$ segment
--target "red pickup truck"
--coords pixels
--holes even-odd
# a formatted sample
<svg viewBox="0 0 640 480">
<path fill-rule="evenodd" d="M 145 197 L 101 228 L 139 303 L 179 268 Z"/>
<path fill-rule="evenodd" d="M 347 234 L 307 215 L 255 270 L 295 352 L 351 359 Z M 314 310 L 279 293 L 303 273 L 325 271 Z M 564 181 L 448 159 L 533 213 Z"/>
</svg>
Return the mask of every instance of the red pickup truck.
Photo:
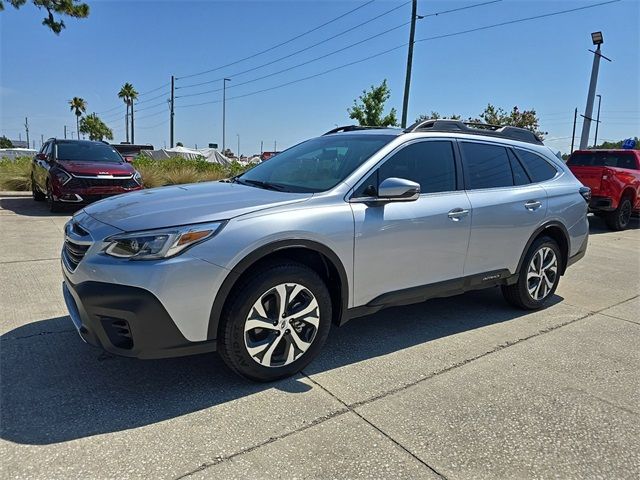
<svg viewBox="0 0 640 480">
<path fill-rule="evenodd" d="M 611 150 L 579 150 L 572 153 L 567 162 L 570 169 L 577 178 L 586 186 L 591 188 L 592 196 L 588 208 L 597 215 L 603 217 L 610 228 L 614 230 L 623 230 L 628 226 L 632 213 L 640 213 L 640 151 L 634 150 L 613 149 Z"/>
</svg>

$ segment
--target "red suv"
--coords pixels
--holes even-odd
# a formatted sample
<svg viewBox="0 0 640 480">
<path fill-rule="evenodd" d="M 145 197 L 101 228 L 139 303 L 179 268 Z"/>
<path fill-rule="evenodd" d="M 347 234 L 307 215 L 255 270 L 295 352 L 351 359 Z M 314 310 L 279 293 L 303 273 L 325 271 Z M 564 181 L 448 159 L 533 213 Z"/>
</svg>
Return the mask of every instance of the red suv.
<svg viewBox="0 0 640 480">
<path fill-rule="evenodd" d="M 589 206 L 590 210 L 599 216 L 603 216 L 609 227 L 614 230 L 623 230 L 628 226 L 632 213 L 640 212 L 640 150 L 612 149 L 610 150 L 579 150 L 572 153 L 567 162 L 568 166 L 574 175 L 586 186 L 591 188 L 592 195 Z"/>
<path fill-rule="evenodd" d="M 49 139 L 34 158 L 31 171 L 33 199 L 37 201 L 47 200 L 51 212 L 59 211 L 64 204 L 84 204 L 110 196 L 143 188 L 140 175 L 112 146 L 100 141 L 90 141 Z"/>
</svg>

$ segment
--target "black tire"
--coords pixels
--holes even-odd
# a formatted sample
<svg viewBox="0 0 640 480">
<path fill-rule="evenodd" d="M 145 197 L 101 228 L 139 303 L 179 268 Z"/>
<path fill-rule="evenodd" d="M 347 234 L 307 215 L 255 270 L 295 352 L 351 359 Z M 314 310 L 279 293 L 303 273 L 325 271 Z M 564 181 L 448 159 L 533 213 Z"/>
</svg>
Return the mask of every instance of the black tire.
<svg viewBox="0 0 640 480">
<path fill-rule="evenodd" d="M 535 310 L 544 307 L 555 292 L 557 288 L 560 276 L 560 270 L 565 261 L 558 245 L 552 238 L 544 236 L 535 240 L 528 250 L 521 267 L 518 279 L 516 283 L 512 285 L 504 285 L 501 287 L 504 298 L 512 305 L 519 308 L 529 310 Z M 528 276 L 532 260 L 537 253 L 546 248 L 551 249 L 555 255 L 556 261 L 556 268 L 551 289 L 546 284 L 542 285 L 544 296 L 538 299 L 534 298 L 529 291 L 530 284 Z M 543 278 L 539 276 L 539 281 L 543 282 Z M 545 275 L 552 275 L 548 271 Z"/>
<path fill-rule="evenodd" d="M 43 201 L 46 199 L 46 195 L 41 192 L 38 188 L 36 183 L 32 176 L 31 180 L 32 196 L 33 200 L 38 202 Z"/>
<path fill-rule="evenodd" d="M 629 224 L 633 207 L 631 197 L 624 197 L 620 202 L 616 210 L 610 212 L 605 216 L 605 220 L 610 229 L 616 231 L 620 231 L 626 229 Z"/>
<path fill-rule="evenodd" d="M 62 207 L 61 207 L 60 203 L 54 200 L 52 191 L 49 183 L 47 183 L 47 192 L 46 196 L 48 208 L 51 213 L 57 213 L 62 211 Z"/>
<path fill-rule="evenodd" d="M 330 294 L 323 280 L 316 272 L 301 264 L 290 262 L 265 267 L 255 272 L 233 289 L 221 315 L 218 343 L 218 350 L 221 356 L 230 369 L 242 376 L 253 381 L 266 382 L 278 380 L 295 374 L 311 362 L 318 354 L 325 342 L 331 326 L 332 310 Z M 259 328 L 245 333 L 245 325 L 250 314 L 255 313 L 254 306 L 260 300 L 266 299 L 269 291 L 273 292 L 276 286 L 289 283 L 297 284 L 304 288 L 303 297 L 315 298 L 318 308 L 314 311 L 318 318 L 316 327 L 303 323 L 306 334 L 310 328 L 313 333 L 308 348 L 290 363 L 279 366 L 265 366 L 249 353 L 247 344 L 253 331 L 265 336 L 262 345 L 280 343 L 283 351 L 279 354 L 283 359 L 293 343 L 291 339 L 291 329 L 285 331 L 273 332 L 280 327 L 280 317 L 278 313 L 279 303 L 275 304 L 273 309 L 264 308 L 268 318 L 276 322 L 264 329 Z M 287 290 L 285 308 L 298 297 L 290 298 L 291 290 Z M 278 350 L 279 346 L 273 352 L 274 356 Z M 296 315 L 292 312 L 291 319 Z M 260 361 L 264 361 L 264 354 Z"/>
</svg>

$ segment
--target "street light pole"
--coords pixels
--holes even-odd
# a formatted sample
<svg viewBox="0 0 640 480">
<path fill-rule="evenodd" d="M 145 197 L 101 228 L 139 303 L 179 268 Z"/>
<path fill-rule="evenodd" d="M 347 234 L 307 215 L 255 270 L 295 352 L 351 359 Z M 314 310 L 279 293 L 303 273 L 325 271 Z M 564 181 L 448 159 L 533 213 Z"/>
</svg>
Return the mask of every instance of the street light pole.
<svg viewBox="0 0 640 480">
<path fill-rule="evenodd" d="M 417 17 L 417 0 L 412 0 L 411 24 L 410 29 L 410 35 L 408 49 L 405 84 L 404 93 L 402 114 L 401 123 L 401 128 L 406 128 L 407 116 L 411 78 L 412 64 L 415 33 L 415 26 Z"/>
<path fill-rule="evenodd" d="M 237 156 L 239 160 L 240 158 L 240 136 L 241 135 L 237 134 Z"/>
<path fill-rule="evenodd" d="M 595 96 L 599 97 L 598 98 L 598 105 L 596 122 L 596 126 L 594 142 L 594 149 L 597 145 L 598 127 L 599 127 L 600 119 L 599 121 L 600 116 L 601 100 L 601 95 L 599 94 Z"/>
<path fill-rule="evenodd" d="M 601 45 L 603 42 L 603 37 L 602 32 L 595 32 L 591 34 L 593 43 L 596 47 L 595 51 L 589 50 L 594 53 L 594 57 L 589 88 L 583 123 L 579 149 L 584 151 L 588 146 L 588 141 L 590 132 L 590 128 L 592 120 L 593 106 L 594 101 L 600 62 L 601 57 L 609 61 L 612 61 L 601 54 Z"/>
<path fill-rule="evenodd" d="M 224 78 L 223 81 L 223 120 L 222 124 L 223 128 L 222 141 L 223 149 L 222 147 L 223 155 L 225 150 L 226 144 L 226 112 L 226 82 L 232 80 L 229 78 Z"/>
</svg>

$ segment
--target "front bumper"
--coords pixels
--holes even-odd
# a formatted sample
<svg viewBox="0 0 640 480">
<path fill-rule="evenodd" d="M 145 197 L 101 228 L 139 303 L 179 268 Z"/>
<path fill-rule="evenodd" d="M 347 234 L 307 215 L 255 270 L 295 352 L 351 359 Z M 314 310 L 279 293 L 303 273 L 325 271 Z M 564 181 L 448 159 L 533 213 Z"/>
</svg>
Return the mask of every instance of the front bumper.
<svg viewBox="0 0 640 480">
<path fill-rule="evenodd" d="M 594 212 L 598 212 L 602 211 L 604 212 L 616 210 L 615 209 L 612 198 L 608 197 L 603 197 L 593 196 L 589 203 L 589 211 Z"/>
<path fill-rule="evenodd" d="M 119 187 L 115 188 L 79 188 L 67 189 L 63 187 L 54 192 L 54 200 L 65 203 L 84 205 L 106 198 L 143 189 L 140 185 L 140 187 L 130 188 L 123 188 Z"/>
<path fill-rule="evenodd" d="M 184 337 L 167 311 L 155 295 L 143 288 L 93 281 L 87 281 L 74 285 L 65 274 L 65 280 L 62 287 L 65 301 L 72 320 L 82 339 L 92 345 L 100 347 L 113 354 L 144 359 L 173 357 L 214 351 L 216 347 L 215 340 L 191 342 Z"/>
</svg>

